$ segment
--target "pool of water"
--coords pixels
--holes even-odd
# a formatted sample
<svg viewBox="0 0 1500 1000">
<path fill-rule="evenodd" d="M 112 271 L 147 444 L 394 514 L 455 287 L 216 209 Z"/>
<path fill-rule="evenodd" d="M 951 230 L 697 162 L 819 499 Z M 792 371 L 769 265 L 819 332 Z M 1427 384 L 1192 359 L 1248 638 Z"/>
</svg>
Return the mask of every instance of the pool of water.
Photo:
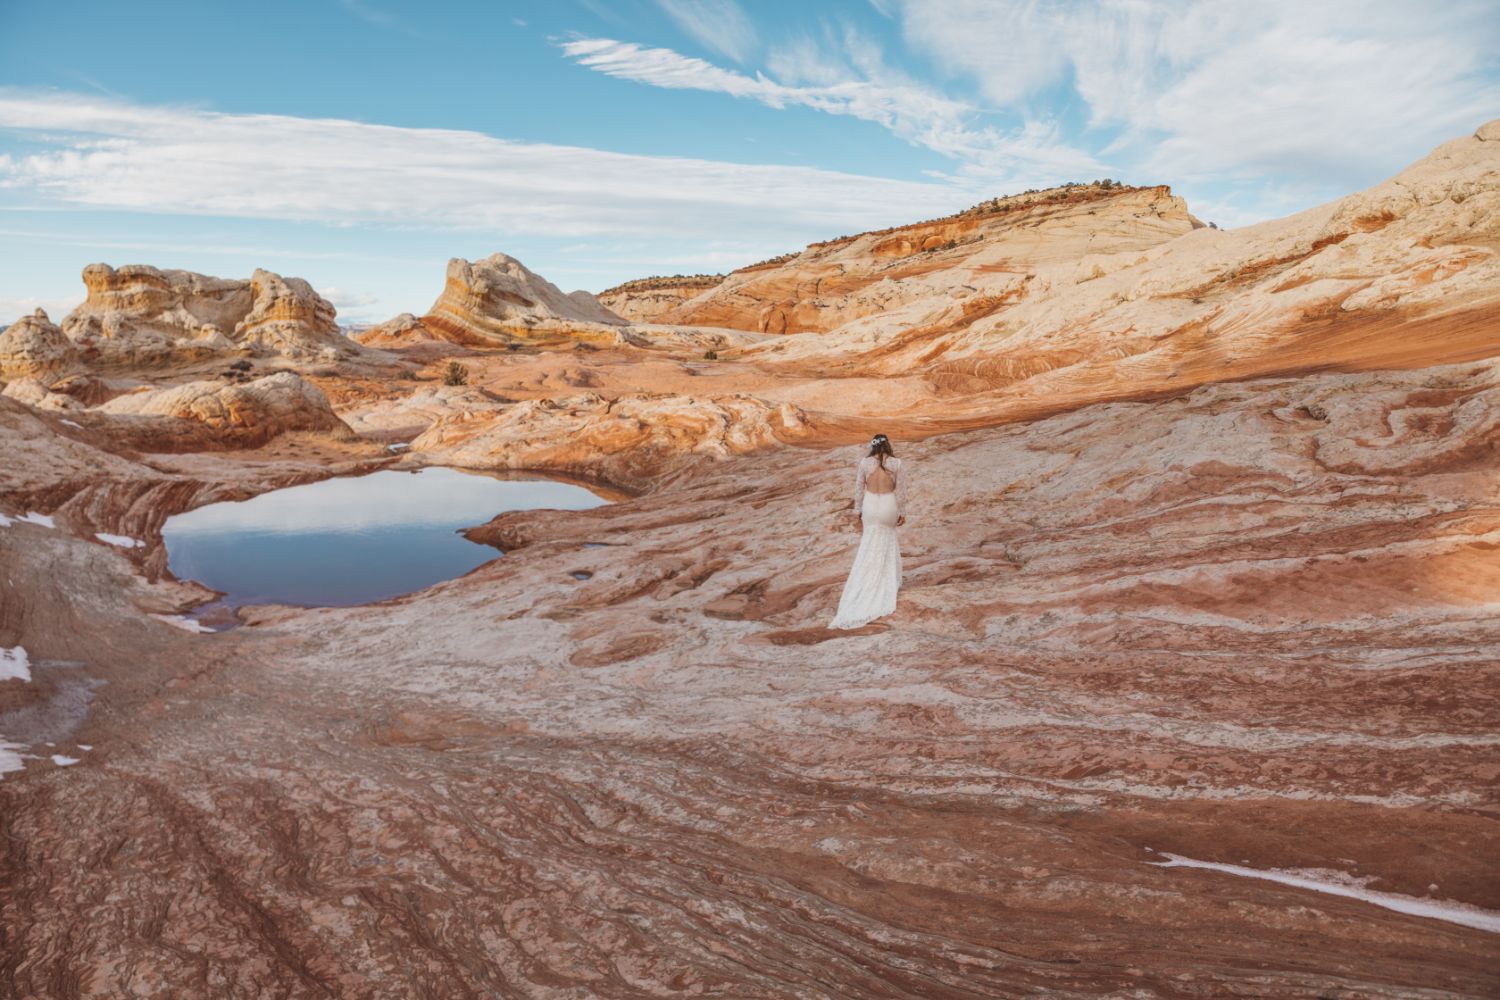
<svg viewBox="0 0 1500 1000">
<path fill-rule="evenodd" d="M 172 574 L 225 593 L 224 604 L 278 603 L 311 606 L 359 605 L 402 595 L 461 575 L 497 557 L 496 549 L 468 541 L 456 530 L 484 523 L 501 512 L 536 508 L 571 510 L 593 508 L 609 501 L 584 486 L 549 480 L 509 478 L 431 467 L 413 472 L 384 471 L 285 488 L 242 501 L 212 504 L 170 518 L 162 528 Z"/>
</svg>

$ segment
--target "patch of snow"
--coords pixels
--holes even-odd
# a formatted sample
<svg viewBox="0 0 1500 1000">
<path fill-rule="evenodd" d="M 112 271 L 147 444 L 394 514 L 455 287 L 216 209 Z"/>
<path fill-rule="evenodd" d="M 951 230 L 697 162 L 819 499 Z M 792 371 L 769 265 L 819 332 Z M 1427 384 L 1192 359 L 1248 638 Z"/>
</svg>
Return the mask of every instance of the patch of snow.
<svg viewBox="0 0 1500 1000">
<path fill-rule="evenodd" d="M 82 425 L 79 424 L 71 420 L 65 419 L 59 421 L 63 424 L 73 427 L 77 429 L 82 429 Z"/>
<path fill-rule="evenodd" d="M 201 622 L 184 615 L 174 615 L 153 614 L 149 616 L 185 631 L 196 633 L 214 633 L 214 629 L 204 626 Z"/>
<path fill-rule="evenodd" d="M 411 446 L 409 442 L 398 442 L 387 445 L 387 450 L 391 452 L 399 452 L 407 449 Z"/>
<path fill-rule="evenodd" d="M 62 767 L 69 766 L 79 763 L 79 759 L 65 756 L 60 754 L 53 754 L 51 758 L 55 765 Z"/>
<path fill-rule="evenodd" d="M 24 745 L 9 743 L 0 738 L 0 774 L 21 770 L 25 767 L 21 755 L 15 751 L 24 750 Z"/>
<path fill-rule="evenodd" d="M 0 648 L 0 681 L 18 679 L 24 682 L 29 682 L 31 678 L 29 667 L 29 658 L 26 650 L 20 646 L 6 648 Z"/>
<path fill-rule="evenodd" d="M 1460 902 L 1426 899 L 1364 888 L 1368 878 L 1356 878 L 1345 873 L 1324 869 L 1261 870 L 1226 864 L 1193 860 L 1164 852 L 1159 855 L 1168 861 L 1147 863 L 1163 868 L 1184 867 L 1211 870 L 1244 877 L 1262 879 L 1290 886 L 1359 900 L 1397 912 L 1450 922 L 1494 933 L 1500 933 L 1500 912 L 1487 910 Z"/>
<path fill-rule="evenodd" d="M 91 745 L 78 744 L 79 748 L 84 751 L 91 751 L 94 747 Z"/>
<path fill-rule="evenodd" d="M 30 512 L 14 520 L 27 522 L 50 528 L 56 528 L 54 519 L 50 516 L 41 514 L 36 512 Z"/>
<path fill-rule="evenodd" d="M 94 534 L 97 539 L 113 546 L 127 548 L 144 547 L 145 543 L 143 541 L 126 536 L 115 535 L 107 533 L 98 532 Z"/>
<path fill-rule="evenodd" d="M 13 523 L 13 519 L 2 513 L 0 513 L 0 527 L 7 527 Z"/>
</svg>

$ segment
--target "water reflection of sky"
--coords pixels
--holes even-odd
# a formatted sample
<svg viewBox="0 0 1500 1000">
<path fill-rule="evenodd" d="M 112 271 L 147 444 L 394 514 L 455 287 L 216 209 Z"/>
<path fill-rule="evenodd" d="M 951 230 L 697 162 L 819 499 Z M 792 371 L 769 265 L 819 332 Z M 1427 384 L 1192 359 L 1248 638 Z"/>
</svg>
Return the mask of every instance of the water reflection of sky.
<svg viewBox="0 0 1500 1000">
<path fill-rule="evenodd" d="M 361 604 L 396 596 L 463 574 L 497 556 L 495 549 L 470 542 L 455 530 L 482 523 L 502 512 L 526 509 L 586 509 L 606 502 L 583 486 L 544 480 L 510 480 L 434 467 L 414 473 L 386 471 L 355 478 L 338 478 L 271 492 L 246 501 L 213 504 L 169 519 L 163 529 L 172 573 L 227 593 L 228 603 Z"/>
</svg>

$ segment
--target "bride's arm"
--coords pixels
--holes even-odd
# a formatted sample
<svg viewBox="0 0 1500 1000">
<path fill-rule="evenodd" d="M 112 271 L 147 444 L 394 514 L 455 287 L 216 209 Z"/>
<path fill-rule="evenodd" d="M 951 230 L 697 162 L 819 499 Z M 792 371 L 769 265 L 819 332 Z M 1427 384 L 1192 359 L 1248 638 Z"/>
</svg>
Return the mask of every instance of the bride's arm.
<svg viewBox="0 0 1500 1000">
<path fill-rule="evenodd" d="M 853 510 L 857 518 L 862 514 L 862 502 L 865 489 L 865 480 L 867 469 L 867 465 L 863 458 L 856 464 L 855 483 L 855 488 Z"/>
<path fill-rule="evenodd" d="M 910 473 L 910 465 L 909 460 L 902 460 L 901 464 L 896 476 L 897 510 L 899 518 L 905 519 L 907 508 L 907 486 Z"/>
</svg>

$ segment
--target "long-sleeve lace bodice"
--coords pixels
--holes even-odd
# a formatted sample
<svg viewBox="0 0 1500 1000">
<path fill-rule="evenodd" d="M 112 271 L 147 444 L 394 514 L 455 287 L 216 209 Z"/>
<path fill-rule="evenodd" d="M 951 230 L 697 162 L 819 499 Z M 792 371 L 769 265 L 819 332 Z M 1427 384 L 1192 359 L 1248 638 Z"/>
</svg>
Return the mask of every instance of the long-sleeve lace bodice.
<svg viewBox="0 0 1500 1000">
<path fill-rule="evenodd" d="M 906 513 L 906 505 L 908 477 L 901 459 L 888 455 L 884 461 L 884 467 L 894 478 L 898 516 L 904 517 Z M 878 467 L 878 460 L 876 456 L 867 455 L 860 460 L 856 469 L 854 501 L 853 509 L 857 514 L 861 511 L 868 476 Z"/>
</svg>

